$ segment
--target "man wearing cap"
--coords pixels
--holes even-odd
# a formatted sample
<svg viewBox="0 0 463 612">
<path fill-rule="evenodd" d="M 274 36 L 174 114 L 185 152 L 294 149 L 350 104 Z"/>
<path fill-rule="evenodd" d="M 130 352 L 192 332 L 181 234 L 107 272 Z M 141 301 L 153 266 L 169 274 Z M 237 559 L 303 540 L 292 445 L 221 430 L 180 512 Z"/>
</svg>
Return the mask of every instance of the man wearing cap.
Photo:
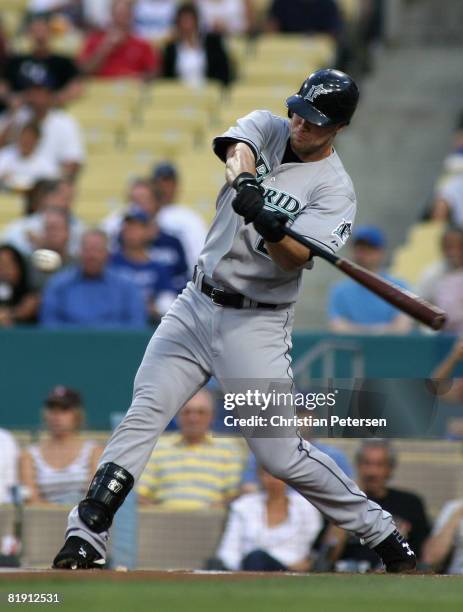
<svg viewBox="0 0 463 612">
<path fill-rule="evenodd" d="M 157 221 L 161 229 L 179 239 L 184 249 L 190 271 L 192 273 L 206 239 L 207 229 L 203 219 L 199 215 L 189 208 L 178 204 L 176 199 L 178 194 L 179 179 L 176 167 L 171 162 L 163 162 L 154 167 L 152 178 L 154 188 L 158 196 L 161 207 L 157 216 Z"/>
<path fill-rule="evenodd" d="M 148 319 L 153 322 L 158 322 L 160 317 L 166 313 L 177 296 L 177 292 L 173 286 L 171 277 L 167 268 L 151 258 L 149 252 L 152 232 L 150 218 L 147 212 L 137 207 L 132 207 L 126 214 L 123 221 L 120 237 L 120 247 L 112 256 L 110 260 L 111 267 L 123 276 L 137 285 L 143 294 L 147 312 Z"/>
<path fill-rule="evenodd" d="M 399 334 L 408 333 L 412 327 L 411 319 L 351 279 L 340 281 L 334 285 L 330 293 L 328 310 L 329 326 L 332 331 L 338 333 L 350 333 Z M 406 289 L 405 283 L 393 277 L 383 270 L 386 242 L 383 232 L 377 226 L 361 226 L 353 234 L 353 259 L 355 263 Z"/>
</svg>

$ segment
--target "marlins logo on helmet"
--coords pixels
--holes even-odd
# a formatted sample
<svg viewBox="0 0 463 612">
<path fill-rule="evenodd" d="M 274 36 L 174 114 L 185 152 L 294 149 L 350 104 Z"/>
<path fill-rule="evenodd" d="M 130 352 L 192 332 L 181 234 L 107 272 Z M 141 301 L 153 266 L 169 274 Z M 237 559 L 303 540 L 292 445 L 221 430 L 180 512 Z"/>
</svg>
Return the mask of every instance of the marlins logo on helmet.
<svg viewBox="0 0 463 612">
<path fill-rule="evenodd" d="M 320 85 L 313 85 L 310 89 L 308 93 L 304 96 L 304 100 L 306 100 L 310 102 L 312 102 L 318 97 L 321 95 L 330 93 L 330 91 L 326 89 L 325 88 L 323 84 L 318 84 Z"/>
</svg>

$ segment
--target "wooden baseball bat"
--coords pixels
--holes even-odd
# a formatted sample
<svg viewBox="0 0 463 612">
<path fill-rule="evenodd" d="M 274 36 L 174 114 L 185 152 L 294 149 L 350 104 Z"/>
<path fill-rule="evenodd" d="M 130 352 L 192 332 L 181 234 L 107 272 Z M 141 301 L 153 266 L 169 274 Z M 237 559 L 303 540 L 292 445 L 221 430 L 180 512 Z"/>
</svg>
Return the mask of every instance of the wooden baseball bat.
<svg viewBox="0 0 463 612">
<path fill-rule="evenodd" d="M 285 234 L 304 246 L 310 249 L 312 254 L 317 256 L 332 264 L 356 281 L 389 303 L 408 315 L 435 330 L 441 330 L 448 318 L 445 312 L 409 291 L 402 288 L 361 267 L 347 259 L 338 256 L 324 249 L 310 240 L 302 236 L 285 225 L 283 229 Z"/>
</svg>

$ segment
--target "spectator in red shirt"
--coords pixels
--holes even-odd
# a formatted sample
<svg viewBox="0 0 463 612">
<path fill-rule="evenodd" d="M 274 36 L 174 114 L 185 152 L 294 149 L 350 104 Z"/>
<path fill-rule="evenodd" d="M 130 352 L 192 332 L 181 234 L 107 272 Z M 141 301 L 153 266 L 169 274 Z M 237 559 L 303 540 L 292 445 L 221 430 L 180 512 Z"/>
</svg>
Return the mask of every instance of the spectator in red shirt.
<svg viewBox="0 0 463 612">
<path fill-rule="evenodd" d="M 113 0 L 112 9 L 112 21 L 107 30 L 92 32 L 87 38 L 80 56 L 80 67 L 83 73 L 94 76 L 119 78 L 124 77 L 137 77 L 148 79 L 156 76 L 160 68 L 161 58 L 160 52 L 156 50 L 147 42 L 132 33 L 133 23 L 133 3 L 128 0 Z"/>
</svg>

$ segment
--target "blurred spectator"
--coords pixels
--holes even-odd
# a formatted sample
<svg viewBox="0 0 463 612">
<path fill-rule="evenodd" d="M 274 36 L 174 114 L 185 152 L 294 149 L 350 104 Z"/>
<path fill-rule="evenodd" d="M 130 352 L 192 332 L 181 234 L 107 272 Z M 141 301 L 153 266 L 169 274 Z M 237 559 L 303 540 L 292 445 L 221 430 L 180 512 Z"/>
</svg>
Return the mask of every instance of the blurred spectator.
<svg viewBox="0 0 463 612">
<path fill-rule="evenodd" d="M 4 69 L 1 73 L 12 95 L 20 95 L 24 89 L 24 84 L 30 81 L 34 82 L 38 78 L 49 83 L 54 93 L 54 103 L 59 106 L 64 105 L 80 97 L 83 91 L 78 69 L 74 60 L 69 57 L 54 53 L 49 46 L 52 36 L 49 20 L 41 13 L 30 20 L 27 31 L 31 46 L 30 52 L 25 54 L 16 54 L 8 56 Z"/>
<path fill-rule="evenodd" d="M 417 284 L 416 290 L 418 295 L 426 300 L 431 301 L 434 297 L 436 284 L 446 273 L 463 268 L 463 230 L 455 227 L 448 227 L 445 231 L 441 239 L 441 249 L 443 257 L 440 261 L 429 266 L 425 269 Z"/>
<path fill-rule="evenodd" d="M 341 14 L 335 0 L 290 0 L 273 0 L 269 11 L 268 28 L 272 31 L 278 31 L 288 33 L 305 33 L 309 34 L 318 33 L 322 33 L 329 34 L 337 38 L 342 30 L 342 19 Z"/>
<path fill-rule="evenodd" d="M 4 429 L 0 428 L 0 446 L 1 450 L 0 457 L 0 504 L 12 503 L 11 489 L 18 484 L 18 471 L 19 449 L 15 439 L 11 433 Z"/>
<path fill-rule="evenodd" d="M 33 71 L 26 77 L 22 77 L 24 106 L 12 111 L 8 114 L 0 127 L 0 147 L 14 139 L 19 129 L 25 124 L 31 121 L 35 121 L 39 124 L 41 131 L 40 152 L 58 165 L 63 175 L 72 178 L 76 176 L 84 160 L 84 149 L 81 132 L 78 124 L 73 117 L 63 110 L 54 108 L 54 99 L 53 84 L 46 72 L 40 71 Z"/>
<path fill-rule="evenodd" d="M 36 321 L 39 302 L 39 296 L 30 281 L 30 277 L 25 259 L 17 249 L 10 245 L 0 245 L 0 327 L 9 327 L 17 324 L 32 323 Z"/>
<path fill-rule="evenodd" d="M 134 10 L 134 27 L 136 34 L 151 41 L 164 42 L 171 34 L 174 21 L 177 3 L 176 0 L 136 0 Z"/>
<path fill-rule="evenodd" d="M 438 571 L 448 574 L 463 574 L 463 499 L 456 499 L 446 503 L 443 508 L 436 521 L 431 535 L 424 548 L 423 559 L 425 563 L 431 566 Z"/>
<path fill-rule="evenodd" d="M 96 469 L 102 449 L 93 441 L 82 438 L 79 431 L 83 426 L 84 414 L 80 394 L 75 390 L 62 386 L 58 386 L 51 390 L 46 400 L 43 416 L 48 436 L 38 443 L 28 447 L 23 453 L 21 459 L 21 479 L 28 492 L 27 503 L 50 503 L 72 505 L 85 496 L 91 477 Z"/>
<path fill-rule="evenodd" d="M 421 557 L 422 546 L 430 531 L 430 527 L 423 500 L 415 493 L 390 487 L 388 483 L 392 478 L 397 465 L 396 457 L 389 443 L 383 440 L 365 440 L 356 455 L 357 481 L 360 488 L 372 501 L 377 503 L 385 510 L 392 514 L 398 529 L 407 539 L 417 558 Z M 332 525 L 323 539 L 329 542 L 337 542 L 331 557 L 334 562 L 339 560 L 354 564 L 370 565 L 371 569 L 381 566 L 381 561 L 374 551 L 362 545 L 359 539 Z"/>
<path fill-rule="evenodd" d="M 108 252 L 106 235 L 98 230 L 90 230 L 83 235 L 79 266 L 70 266 L 52 277 L 45 288 L 41 310 L 41 322 L 44 327 L 132 328 L 143 328 L 146 323 L 146 314 L 142 296 L 138 287 L 133 283 L 120 276 L 117 272 L 108 268 Z"/>
<path fill-rule="evenodd" d="M 224 85 L 228 85 L 232 79 L 231 63 L 220 34 L 214 33 L 200 33 L 198 10 L 193 2 L 181 4 L 176 14 L 175 25 L 175 34 L 173 40 L 166 47 L 164 53 L 164 78 L 179 78 L 187 84 L 195 87 L 200 86 L 207 79 L 220 81 Z"/>
<path fill-rule="evenodd" d="M 75 191 L 73 181 L 63 179 L 58 181 L 40 181 L 32 190 L 29 199 L 29 207 L 32 213 L 25 217 L 16 220 L 7 225 L 1 237 L 2 241 L 13 245 L 25 255 L 29 256 L 40 245 L 44 231 L 44 212 L 49 209 L 61 209 L 68 215 L 70 231 L 70 236 L 68 250 L 69 256 L 76 256 L 80 249 L 81 238 L 85 228 L 84 224 L 72 213 Z"/>
<path fill-rule="evenodd" d="M 460 265 L 444 273 L 435 283 L 433 289 L 430 293 L 430 301 L 447 313 L 447 320 L 444 327 L 444 331 L 460 335 L 463 334 L 463 254 L 460 250 Z"/>
<path fill-rule="evenodd" d="M 237 494 L 241 472 L 241 463 L 237 448 L 229 440 L 212 436 L 210 429 L 214 414 L 213 398 L 204 388 L 187 402 L 177 415 L 179 433 L 161 437 L 140 479 L 138 487 L 139 499 L 142 504 L 155 504 L 164 508 L 180 510 L 190 510 L 224 506 Z"/>
<path fill-rule="evenodd" d="M 322 527 L 322 518 L 318 510 L 298 493 L 288 490 L 286 483 L 275 478 L 260 468 L 259 473 L 262 491 L 242 496 L 232 503 L 225 531 L 216 556 L 225 569 L 251 571 L 283 571 L 306 572 L 310 569 L 309 555 L 313 544 Z"/>
<path fill-rule="evenodd" d="M 200 15 L 201 23 L 204 27 L 206 31 L 237 35 L 246 33 L 250 31 L 253 21 L 253 7 L 252 0 L 196 0 Z"/>
<path fill-rule="evenodd" d="M 179 184 L 179 179 L 177 171 L 174 165 L 168 162 L 162 162 L 153 169 L 153 184 L 159 200 L 160 209 L 157 215 L 157 222 L 162 230 L 178 238 L 181 242 L 187 258 L 190 272 L 194 269 L 205 241 L 207 233 L 207 228 L 202 218 L 194 211 L 177 203 L 177 196 Z"/>
<path fill-rule="evenodd" d="M 378 334 L 389 334 L 408 333 L 412 327 L 411 319 L 365 288 L 352 280 L 348 279 L 335 284 L 330 293 L 328 311 L 330 330 L 337 333 Z M 364 226 L 358 228 L 353 237 L 353 258 L 354 262 L 370 271 L 378 274 L 383 278 L 405 288 L 405 283 L 393 277 L 383 270 L 386 243 L 385 238 L 381 230 L 374 226 Z"/>
<path fill-rule="evenodd" d="M 344 472 L 349 478 L 353 478 L 354 474 L 352 467 L 348 458 L 344 452 L 336 447 L 322 443 L 318 440 L 310 439 L 310 443 L 318 449 L 328 455 Z M 259 482 L 258 466 L 254 455 L 250 452 L 246 466 L 243 473 L 241 491 L 244 493 L 253 492 L 257 489 Z M 304 438 L 308 439 L 305 435 Z"/>
<path fill-rule="evenodd" d="M 437 191 L 431 215 L 431 218 L 435 220 L 442 220 L 450 222 L 463 230 L 463 174 L 458 174 L 445 182 Z"/>
<path fill-rule="evenodd" d="M 107 28 L 111 21 L 111 10 L 112 0 L 98 0 L 96 3 L 95 0 L 81 0 L 84 25 L 89 29 L 98 29 L 103 30 Z"/>
<path fill-rule="evenodd" d="M 463 363 L 463 339 L 459 338 L 455 343 L 450 352 L 440 364 L 436 368 L 432 373 L 431 377 L 438 386 L 438 390 L 440 398 L 448 402 L 455 403 L 463 403 L 463 378 L 451 378 L 457 366 Z"/>
<path fill-rule="evenodd" d="M 39 179 L 54 179 L 59 178 L 60 170 L 54 159 L 50 158 L 39 149 L 41 133 L 39 124 L 30 121 L 20 128 L 16 143 L 0 148 L 0 187 L 20 191 L 29 190 Z"/>
<path fill-rule="evenodd" d="M 159 72 L 161 60 L 161 54 L 146 41 L 138 37 L 132 33 L 133 25 L 133 3 L 129 0 L 113 0 L 112 7 L 112 21 L 106 30 L 93 32 L 88 35 L 80 56 L 80 66 L 83 72 L 89 75 L 117 78 L 124 77 L 136 77 L 147 79 L 154 77 Z"/>
<path fill-rule="evenodd" d="M 64 210 L 51 208 L 46 210 L 44 214 L 44 220 L 43 233 L 38 237 L 37 246 L 38 248 L 51 250 L 56 252 L 60 255 L 63 268 L 76 262 L 69 252 L 70 226 L 69 216 Z M 50 278 L 56 271 L 42 271 L 38 269 L 31 264 L 31 275 L 34 288 L 41 292 Z"/>
<path fill-rule="evenodd" d="M 166 268 L 152 260 L 149 254 L 149 246 L 151 239 L 150 217 L 141 209 L 134 208 L 125 215 L 121 233 L 121 247 L 110 259 L 111 266 L 118 271 L 121 275 L 137 284 L 144 296 L 148 319 L 152 322 L 158 322 L 161 316 L 165 314 L 172 304 L 177 295 Z"/>
<path fill-rule="evenodd" d="M 131 208 L 138 208 L 144 211 L 150 218 L 153 223 L 160 207 L 159 197 L 155 192 L 151 183 L 148 179 L 138 177 L 130 183 L 126 198 L 126 207 L 116 210 L 103 219 L 100 225 L 101 229 L 107 234 L 110 240 L 110 248 L 113 252 L 119 248 L 119 239 L 123 221 L 126 214 Z"/>
<path fill-rule="evenodd" d="M 166 268 L 173 286 L 178 293 L 182 291 L 190 277 L 184 249 L 179 239 L 161 230 L 157 220 L 160 204 L 159 198 L 150 180 L 146 179 L 137 179 L 131 184 L 128 195 L 128 208 L 137 207 L 144 211 L 150 218 L 151 237 L 149 253 L 152 260 Z M 119 248 L 122 223 L 127 210 L 114 212 L 102 221 L 101 227 L 110 239 L 110 249 L 114 252 Z"/>
</svg>

